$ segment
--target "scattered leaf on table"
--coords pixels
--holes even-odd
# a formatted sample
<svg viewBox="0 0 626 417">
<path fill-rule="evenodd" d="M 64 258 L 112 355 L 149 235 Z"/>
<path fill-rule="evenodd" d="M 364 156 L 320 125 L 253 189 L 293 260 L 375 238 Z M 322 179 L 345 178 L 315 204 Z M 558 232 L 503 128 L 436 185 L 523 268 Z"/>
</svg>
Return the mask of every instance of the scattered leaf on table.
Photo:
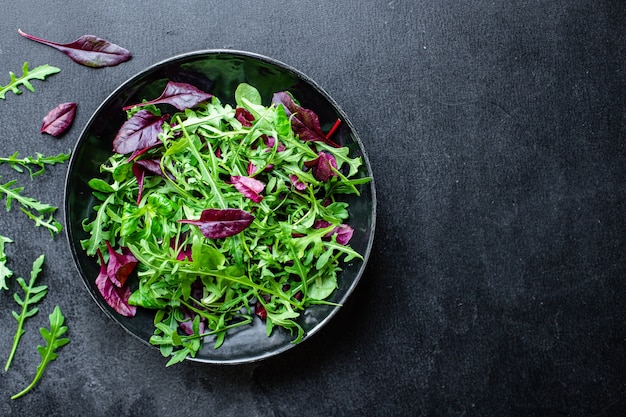
<svg viewBox="0 0 626 417">
<path fill-rule="evenodd" d="M 110 66 L 114 66 L 131 59 L 132 55 L 129 51 L 122 47 L 101 38 L 91 35 L 84 35 L 72 42 L 64 44 L 50 41 L 30 35 L 18 28 L 18 33 L 28 39 L 38 42 L 56 49 L 67 55 L 74 61 L 82 65 L 94 68 L 98 68 Z"/>
<path fill-rule="evenodd" d="M 22 67 L 23 75 L 18 78 L 13 72 L 9 72 L 10 78 L 10 82 L 5 86 L 0 86 L 0 99 L 4 100 L 7 92 L 12 91 L 15 95 L 19 95 L 23 92 L 18 87 L 22 85 L 32 92 L 36 91 L 29 81 L 34 79 L 43 80 L 49 75 L 51 75 L 60 72 L 59 68 L 45 64 L 30 70 L 28 62 L 25 62 Z"/>
<path fill-rule="evenodd" d="M 40 132 L 49 134 L 56 137 L 66 131 L 71 125 L 74 119 L 77 107 L 76 102 L 67 102 L 60 104 L 53 109 L 44 117 Z"/>
</svg>

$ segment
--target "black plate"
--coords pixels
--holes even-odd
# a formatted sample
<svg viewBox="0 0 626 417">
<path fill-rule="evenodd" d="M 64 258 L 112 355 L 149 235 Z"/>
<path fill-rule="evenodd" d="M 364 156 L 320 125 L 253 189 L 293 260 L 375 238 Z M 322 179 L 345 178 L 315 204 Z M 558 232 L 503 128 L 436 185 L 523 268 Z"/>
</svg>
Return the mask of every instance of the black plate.
<svg viewBox="0 0 626 417">
<path fill-rule="evenodd" d="M 94 284 L 100 270 L 96 258 L 87 256 L 81 247 L 80 241 L 89 237 L 82 227 L 83 218 L 93 218 L 95 201 L 87 184 L 91 178 L 100 177 L 99 167 L 112 153 L 112 141 L 125 118 L 124 105 L 140 102 L 144 98 L 158 97 L 168 80 L 190 83 L 219 97 L 222 102 L 234 103 L 234 90 L 239 83 L 246 82 L 257 88 L 268 105 L 273 92 L 289 90 L 303 107 L 310 108 L 318 114 L 323 130 L 327 131 L 338 117 L 343 121 L 333 140 L 351 149 L 352 156 L 361 155 L 364 161 L 360 176 L 372 176 L 368 159 L 361 142 L 351 122 L 333 99 L 311 79 L 297 70 L 270 58 L 247 52 L 228 50 L 207 50 L 180 55 L 158 63 L 131 78 L 118 88 L 102 103 L 89 120 L 76 145 L 71 158 L 65 188 L 66 231 L 73 257 L 79 272 L 91 296 L 104 312 L 127 331 L 149 345 L 149 339 L 153 332 L 153 313 L 139 308 L 134 318 L 122 317 L 107 305 Z M 293 346 L 291 334 L 281 329 L 275 329 L 270 337 L 266 336 L 264 323 L 256 317 L 253 323 L 227 335 L 225 342 L 220 348 L 214 349 L 212 343 L 207 343 L 193 360 L 212 363 L 242 363 L 256 361 L 282 352 Z M 343 305 L 362 275 L 370 252 L 374 234 L 376 209 L 374 181 L 360 188 L 361 197 L 349 197 L 350 225 L 355 229 L 350 245 L 364 256 L 365 262 L 356 261 L 343 265 L 343 270 L 338 278 L 338 287 L 328 300 Z M 303 341 L 320 329 L 341 307 L 313 306 L 306 310 L 299 321 L 306 333 Z"/>
</svg>

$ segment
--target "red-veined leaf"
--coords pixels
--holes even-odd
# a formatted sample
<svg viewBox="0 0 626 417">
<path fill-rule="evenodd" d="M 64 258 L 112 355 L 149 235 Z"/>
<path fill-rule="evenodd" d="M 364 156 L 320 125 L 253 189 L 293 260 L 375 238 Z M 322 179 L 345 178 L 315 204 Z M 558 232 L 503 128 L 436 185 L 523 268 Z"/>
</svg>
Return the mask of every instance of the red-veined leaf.
<svg viewBox="0 0 626 417">
<path fill-rule="evenodd" d="M 235 111 L 235 117 L 242 125 L 243 126 L 248 127 L 252 126 L 252 122 L 254 121 L 254 116 L 246 109 L 241 107 L 237 107 Z"/>
<path fill-rule="evenodd" d="M 336 173 L 331 169 L 333 168 L 337 169 L 337 165 L 336 160 L 334 156 L 325 152 L 319 152 L 317 158 L 313 160 L 304 162 L 304 165 L 309 168 L 312 168 L 313 175 L 316 179 L 320 181 L 325 182 L 329 180 L 331 176 L 336 176 Z"/>
<path fill-rule="evenodd" d="M 187 83 L 169 81 L 166 86 L 160 97 L 153 100 L 126 106 L 123 109 L 124 111 L 136 106 L 137 107 L 141 107 L 149 105 L 164 104 L 170 104 L 180 111 L 197 106 L 199 104 L 210 99 L 212 95 L 204 92 L 192 85 Z"/>
<path fill-rule="evenodd" d="M 56 137 L 60 135 L 70 127 L 74 119 L 76 111 L 77 105 L 75 102 L 67 102 L 58 105 L 53 109 L 44 117 L 40 132 L 49 134 Z"/>
<path fill-rule="evenodd" d="M 199 220 L 179 220 L 179 222 L 198 226 L 203 235 L 210 239 L 222 238 L 236 235 L 246 229 L 254 220 L 254 216 L 244 210 L 238 209 L 207 209 L 202 212 Z"/>
<path fill-rule="evenodd" d="M 116 253 L 108 241 L 105 241 L 109 254 L 109 260 L 107 266 L 107 274 L 110 280 L 118 287 L 123 287 L 128 277 L 138 262 L 134 255 L 130 251 L 128 248 L 122 248 L 122 253 Z"/>
<path fill-rule="evenodd" d="M 122 125 L 113 141 L 113 150 L 120 154 L 132 153 L 131 159 L 139 153 L 160 143 L 158 136 L 163 130 L 163 122 L 169 118 L 169 115 L 157 116 L 147 110 L 140 110 Z"/>
<path fill-rule="evenodd" d="M 128 286 L 118 287 L 112 282 L 108 274 L 106 264 L 99 249 L 97 251 L 100 263 L 100 271 L 95 281 L 96 285 L 107 304 L 111 307 L 118 313 L 124 316 L 131 317 L 135 316 L 136 312 L 136 307 L 128 304 L 128 300 L 131 294 L 130 288 Z"/>
<path fill-rule="evenodd" d="M 63 44 L 50 41 L 30 35 L 18 29 L 19 34 L 31 40 L 47 45 L 60 51 L 79 64 L 94 68 L 99 68 L 109 66 L 114 66 L 131 59 L 132 55 L 128 50 L 101 38 L 91 35 L 84 35 L 70 43 Z"/>
<path fill-rule="evenodd" d="M 231 176 L 231 182 L 235 187 L 238 191 L 251 200 L 258 203 L 262 201 L 264 197 L 259 194 L 265 189 L 265 184 L 262 182 L 253 178 L 244 176 Z"/>
<path fill-rule="evenodd" d="M 322 132 L 317 114 L 313 111 L 302 107 L 295 103 L 290 94 L 286 92 L 278 92 L 273 95 L 272 103 L 276 105 L 282 104 L 288 117 L 291 116 L 291 123 L 293 131 L 298 135 L 301 140 L 306 142 L 311 141 L 320 141 L 337 148 L 341 146 L 331 140 Z"/>
</svg>

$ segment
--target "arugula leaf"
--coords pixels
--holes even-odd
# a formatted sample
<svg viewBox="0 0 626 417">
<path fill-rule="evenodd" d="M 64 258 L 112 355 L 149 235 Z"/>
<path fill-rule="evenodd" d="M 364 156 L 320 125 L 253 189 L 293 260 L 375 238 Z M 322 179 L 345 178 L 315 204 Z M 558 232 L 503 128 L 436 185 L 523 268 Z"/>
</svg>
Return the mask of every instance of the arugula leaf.
<svg viewBox="0 0 626 417">
<path fill-rule="evenodd" d="M 18 78 L 13 72 L 9 72 L 10 78 L 10 83 L 5 86 L 0 86 L 0 99 L 4 100 L 7 92 L 11 91 L 17 95 L 21 94 L 23 92 L 18 88 L 21 84 L 30 91 L 35 92 L 34 88 L 29 81 L 34 79 L 43 80 L 48 76 L 60 72 L 59 68 L 45 64 L 46 65 L 39 66 L 31 70 L 29 70 L 28 62 L 25 62 L 22 67 L 23 75 Z"/>
<path fill-rule="evenodd" d="M 8 290 L 8 285 L 7 287 L 6 279 L 10 278 L 13 274 L 13 271 L 9 269 L 6 265 L 7 260 L 7 256 L 5 252 L 5 244 L 14 242 L 10 238 L 0 235 L 0 289 L 4 290 Z"/>
<path fill-rule="evenodd" d="M 54 218 L 53 214 L 57 209 L 57 207 L 42 202 L 30 197 L 21 194 L 25 187 L 15 187 L 17 180 L 12 180 L 4 184 L 0 184 L 0 193 L 6 194 L 6 204 L 5 202 L 6 211 L 9 212 L 13 201 L 17 201 L 22 206 L 20 210 L 35 222 L 35 226 L 48 229 L 52 237 L 62 231 L 62 226 L 60 222 Z M 44 215 L 48 215 L 47 219 Z"/>
<path fill-rule="evenodd" d="M 70 339 L 61 337 L 66 333 L 68 328 L 64 324 L 65 318 L 60 310 L 59 306 L 55 306 L 54 310 L 49 316 L 50 326 L 50 330 L 44 328 L 40 328 L 40 333 L 46 343 L 37 347 L 37 349 L 41 357 L 41 361 L 37 368 L 36 374 L 32 382 L 24 389 L 20 392 L 12 396 L 11 399 L 14 400 L 21 397 L 30 391 L 37 383 L 41 378 L 48 364 L 57 359 L 58 354 L 54 351 L 70 343 Z"/>
<path fill-rule="evenodd" d="M 71 155 L 71 150 L 67 153 L 61 153 L 57 155 L 46 156 L 38 152 L 35 157 L 31 157 L 19 158 L 19 153 L 17 152 L 8 157 L 0 157 L 0 164 L 7 164 L 16 171 L 22 173 L 26 169 L 29 173 L 31 178 L 33 178 L 44 173 L 47 165 L 53 165 L 67 161 Z M 30 167 L 38 167 L 38 169 L 35 171 Z"/>
<path fill-rule="evenodd" d="M 35 282 L 41 271 L 46 256 L 40 255 L 33 264 L 28 285 L 23 278 L 19 277 L 16 279 L 25 294 L 23 300 L 16 292 L 14 295 L 14 301 L 22 308 L 20 313 L 13 311 L 12 314 L 18 323 L 18 326 L 14 338 L 12 347 L 7 361 L 5 365 L 5 372 L 9 369 L 11 363 L 18 346 L 20 339 L 25 332 L 23 329 L 24 324 L 27 319 L 35 315 L 38 311 L 38 307 L 34 306 L 44 298 L 48 291 L 48 287 L 44 285 L 42 286 L 35 286 Z"/>
</svg>

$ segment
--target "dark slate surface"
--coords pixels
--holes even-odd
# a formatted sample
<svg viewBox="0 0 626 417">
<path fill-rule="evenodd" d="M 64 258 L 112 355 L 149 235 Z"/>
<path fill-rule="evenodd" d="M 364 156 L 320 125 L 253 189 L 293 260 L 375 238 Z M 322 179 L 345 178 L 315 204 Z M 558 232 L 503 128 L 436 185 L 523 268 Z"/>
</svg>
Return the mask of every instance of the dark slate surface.
<svg viewBox="0 0 626 417">
<path fill-rule="evenodd" d="M 219 367 L 188 362 L 168 369 L 161 355 L 128 335 L 93 304 L 76 273 L 64 236 L 53 241 L 15 208 L 0 213 L 0 233 L 16 240 L 7 249 L 12 269 L 27 277 L 33 260 L 42 253 L 48 257 L 42 281 L 51 287 L 38 315 L 29 324 L 11 369 L 0 377 L 0 416 L 168 416 L 172 415 L 333 416 L 616 416 L 626 405 L 626 197 L 624 164 L 626 155 L 626 9 L 622 1 L 440 1 L 226 2 L 204 1 L 152 2 L 148 9 L 130 1 L 24 1 L 4 3 L 0 28 L 0 85 L 7 84 L 9 70 L 20 74 L 22 63 L 58 65 L 63 71 L 44 82 L 33 81 L 36 91 L 0 100 L 0 155 L 62 152 L 72 148 L 91 113 L 120 83 L 149 65 L 176 54 L 206 48 L 234 48 L 268 55 L 308 73 L 342 105 L 362 135 L 378 182 L 378 234 L 369 266 L 354 296 L 328 327 L 304 344 L 274 359 L 252 365 Z M 134 59 L 117 67 L 95 70 L 79 66 L 58 52 L 18 36 L 18 29 L 65 43 L 89 32 L 119 44 L 134 52 Z M 55 304 L 65 311 L 72 339 L 31 394 L 14 402 L 8 398 L 29 383 L 35 372 L 40 327 Z M 56 167 L 33 182 L 0 165 L 1 183 L 17 178 L 30 195 L 61 207 L 66 166 Z M 55 105 L 68 100 L 80 103 L 72 131 L 57 140 L 38 133 L 42 117 Z M 12 280 L 9 292 L 0 293 L 0 356 L 2 364 L 8 354 L 14 329 L 12 292 L 18 288 Z"/>
</svg>

